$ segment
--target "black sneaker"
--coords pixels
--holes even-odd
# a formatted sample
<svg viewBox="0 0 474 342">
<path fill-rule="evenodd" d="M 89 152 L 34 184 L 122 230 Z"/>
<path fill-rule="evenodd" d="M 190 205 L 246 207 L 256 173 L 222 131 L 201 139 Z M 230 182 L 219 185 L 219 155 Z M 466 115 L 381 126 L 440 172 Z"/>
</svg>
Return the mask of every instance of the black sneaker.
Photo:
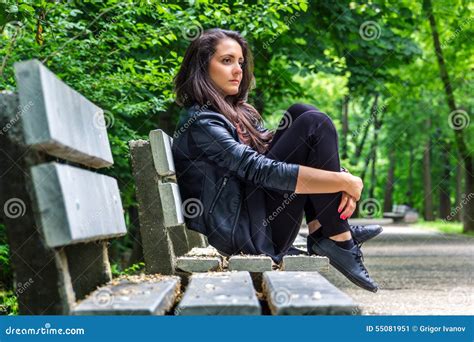
<svg viewBox="0 0 474 342">
<path fill-rule="evenodd" d="M 351 234 L 356 244 L 360 245 L 365 242 L 380 234 L 383 230 L 382 226 L 374 224 L 372 225 L 350 225 Z"/>
<path fill-rule="evenodd" d="M 359 249 L 363 243 L 367 241 L 380 234 L 383 230 L 382 226 L 373 224 L 375 225 L 350 225 L 349 227 L 353 239 L 355 244 L 359 245 Z M 307 250 L 309 255 L 315 254 L 312 248 L 315 241 L 315 239 L 308 235 L 307 240 Z"/>
<path fill-rule="evenodd" d="M 297 248 L 293 246 L 291 246 L 288 250 L 286 254 L 287 255 L 307 255 L 308 253 L 303 250 Z"/>
<path fill-rule="evenodd" d="M 377 292 L 378 286 L 376 282 L 369 276 L 368 272 L 363 263 L 363 255 L 358 245 L 355 245 L 352 249 L 348 250 L 342 248 L 338 246 L 330 239 L 323 237 L 316 241 L 312 247 L 316 254 L 328 257 L 331 265 L 344 275 L 352 282 L 362 288 L 372 292 Z"/>
</svg>

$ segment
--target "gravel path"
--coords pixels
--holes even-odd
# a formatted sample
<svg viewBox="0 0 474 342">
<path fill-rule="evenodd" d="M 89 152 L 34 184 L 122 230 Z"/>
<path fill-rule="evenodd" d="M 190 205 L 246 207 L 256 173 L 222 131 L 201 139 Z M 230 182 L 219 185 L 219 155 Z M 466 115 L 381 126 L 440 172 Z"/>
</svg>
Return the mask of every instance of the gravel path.
<svg viewBox="0 0 474 342">
<path fill-rule="evenodd" d="M 382 234 L 361 246 L 364 254 L 364 262 L 370 274 L 379 284 L 380 288 L 378 292 L 374 294 L 355 286 L 331 266 L 329 273 L 325 275 L 327 279 L 354 299 L 362 308 L 364 315 L 474 315 L 473 285 L 474 255 L 474 238 L 456 235 L 444 234 L 428 230 L 412 228 L 406 225 L 386 225 Z"/>
</svg>

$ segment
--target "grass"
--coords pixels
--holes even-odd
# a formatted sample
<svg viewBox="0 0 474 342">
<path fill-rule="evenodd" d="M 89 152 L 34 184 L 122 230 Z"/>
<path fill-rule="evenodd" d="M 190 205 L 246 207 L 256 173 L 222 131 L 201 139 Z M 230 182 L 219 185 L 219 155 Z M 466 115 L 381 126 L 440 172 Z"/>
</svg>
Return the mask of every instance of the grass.
<svg viewBox="0 0 474 342">
<path fill-rule="evenodd" d="M 474 232 L 463 233 L 463 227 L 461 222 L 446 222 L 442 220 L 428 221 L 421 220 L 416 224 L 411 225 L 417 228 L 433 230 L 443 233 L 450 234 L 455 234 L 469 236 L 474 236 Z"/>
</svg>

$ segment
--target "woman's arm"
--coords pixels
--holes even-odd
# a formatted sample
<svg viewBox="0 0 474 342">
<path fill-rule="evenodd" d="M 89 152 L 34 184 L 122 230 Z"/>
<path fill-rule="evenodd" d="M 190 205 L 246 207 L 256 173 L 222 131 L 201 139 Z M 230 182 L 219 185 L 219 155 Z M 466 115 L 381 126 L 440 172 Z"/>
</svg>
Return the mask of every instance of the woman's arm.
<svg viewBox="0 0 474 342">
<path fill-rule="evenodd" d="M 336 193 L 337 192 L 344 191 L 354 198 L 358 201 L 360 197 L 363 187 L 363 183 L 360 178 L 345 172 L 335 172 L 318 169 L 302 165 L 300 165 L 299 168 L 295 193 L 302 194 Z"/>
</svg>

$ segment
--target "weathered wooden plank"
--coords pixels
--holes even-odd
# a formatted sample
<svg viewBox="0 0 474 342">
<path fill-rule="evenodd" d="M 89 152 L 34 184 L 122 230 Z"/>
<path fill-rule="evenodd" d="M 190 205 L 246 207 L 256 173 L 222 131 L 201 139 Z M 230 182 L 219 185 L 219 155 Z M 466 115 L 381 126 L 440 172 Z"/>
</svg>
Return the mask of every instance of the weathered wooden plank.
<svg viewBox="0 0 474 342">
<path fill-rule="evenodd" d="M 74 290 L 76 300 L 81 300 L 98 287 L 106 283 L 112 279 L 111 269 L 108 256 L 107 241 L 96 241 L 95 242 L 81 243 L 67 246 L 63 249 L 67 257 L 69 273 L 71 278 L 72 286 Z"/>
<path fill-rule="evenodd" d="M 110 238 L 126 234 L 126 229 L 120 195 L 117 182 L 114 178 L 74 167 L 53 162 L 32 167 L 31 169 L 36 200 L 38 204 L 42 230 L 47 244 L 51 247 L 57 247 L 76 243 Z"/>
<path fill-rule="evenodd" d="M 222 258 L 215 248 L 211 247 L 205 248 L 193 248 L 183 256 L 176 259 L 176 268 L 189 273 L 198 272 L 204 272 L 222 270 Z"/>
<path fill-rule="evenodd" d="M 329 259 L 323 256 L 319 256 L 295 255 L 288 255 L 283 257 L 281 269 L 285 271 L 306 271 L 329 272 Z"/>
<path fill-rule="evenodd" d="M 232 271 L 237 271 L 260 272 L 271 271 L 273 263 L 271 258 L 267 256 L 263 255 L 234 255 L 229 258 L 228 269 Z"/>
<path fill-rule="evenodd" d="M 119 279 L 114 279 L 108 284 L 101 287 L 92 293 L 84 300 L 77 304 L 72 311 L 72 315 L 163 315 L 172 308 L 179 292 L 180 282 L 179 277 L 171 276 L 129 276 Z"/>
<path fill-rule="evenodd" d="M 170 176 L 175 175 L 175 167 L 171 149 L 172 143 L 172 138 L 166 134 L 162 129 L 158 129 L 150 131 L 149 137 L 155 168 L 157 172 L 160 176 Z"/>
<path fill-rule="evenodd" d="M 336 315 L 351 314 L 355 312 L 360 312 L 357 306 L 350 297 L 338 289 L 317 272 L 287 272 L 274 271 L 263 273 L 263 291 L 273 315 Z"/>
<path fill-rule="evenodd" d="M 248 272 L 218 272 L 216 273 L 194 274 L 191 277 L 190 282 L 184 295 L 175 312 L 176 315 L 261 315 L 261 308 L 255 293 L 250 276 Z"/>
<path fill-rule="evenodd" d="M 221 258 L 217 257 L 190 257 L 182 256 L 177 258 L 176 263 L 176 268 L 182 271 L 190 273 L 198 272 L 202 272 L 217 271 L 222 269 L 222 262 Z"/>
<path fill-rule="evenodd" d="M 158 190 L 159 184 L 159 177 L 154 167 L 150 145 L 148 141 L 139 140 L 129 142 L 132 162 L 133 173 L 135 182 L 142 242 L 145 262 L 146 272 L 150 274 L 156 273 L 167 274 L 174 274 L 174 267 L 175 257 L 172 243 L 164 223 L 164 217 L 160 195 Z"/>
<path fill-rule="evenodd" d="M 20 118 L 24 109 L 19 105 L 17 95 L 12 93 L 0 92 L 0 215 L 5 224 L 10 252 L 11 263 L 14 274 L 15 293 L 18 299 L 19 313 L 23 315 L 66 315 L 75 298 L 67 268 L 67 260 L 64 254 L 48 247 L 41 235 L 37 218 L 31 182 L 30 166 L 38 163 L 42 163 L 46 160 L 46 156 L 32 149 L 28 148 L 23 144 L 23 132 Z"/>
<path fill-rule="evenodd" d="M 14 63 L 18 91 L 21 106 L 25 109 L 22 115 L 23 128 L 25 136 L 25 142 L 32 147 L 54 156 L 96 168 L 106 167 L 113 164 L 113 160 L 106 129 L 112 117 L 105 118 L 102 110 L 58 78 L 37 60 Z"/>
<path fill-rule="evenodd" d="M 163 209 L 164 219 L 164 223 L 166 227 L 170 227 L 177 226 L 185 224 L 184 218 L 182 210 L 182 205 L 181 198 L 178 186 L 176 183 L 163 183 L 159 185 L 159 191 L 162 205 Z"/>
<path fill-rule="evenodd" d="M 188 244 L 191 249 L 195 247 L 199 247 L 200 248 L 208 246 L 210 244 L 208 244 L 206 236 L 190 229 L 186 229 L 186 233 Z"/>
<path fill-rule="evenodd" d="M 182 256 L 190 250 L 190 246 L 188 244 L 187 234 L 186 229 L 184 225 L 173 227 L 167 227 L 169 237 L 172 242 L 174 253 L 176 257 Z"/>
</svg>

